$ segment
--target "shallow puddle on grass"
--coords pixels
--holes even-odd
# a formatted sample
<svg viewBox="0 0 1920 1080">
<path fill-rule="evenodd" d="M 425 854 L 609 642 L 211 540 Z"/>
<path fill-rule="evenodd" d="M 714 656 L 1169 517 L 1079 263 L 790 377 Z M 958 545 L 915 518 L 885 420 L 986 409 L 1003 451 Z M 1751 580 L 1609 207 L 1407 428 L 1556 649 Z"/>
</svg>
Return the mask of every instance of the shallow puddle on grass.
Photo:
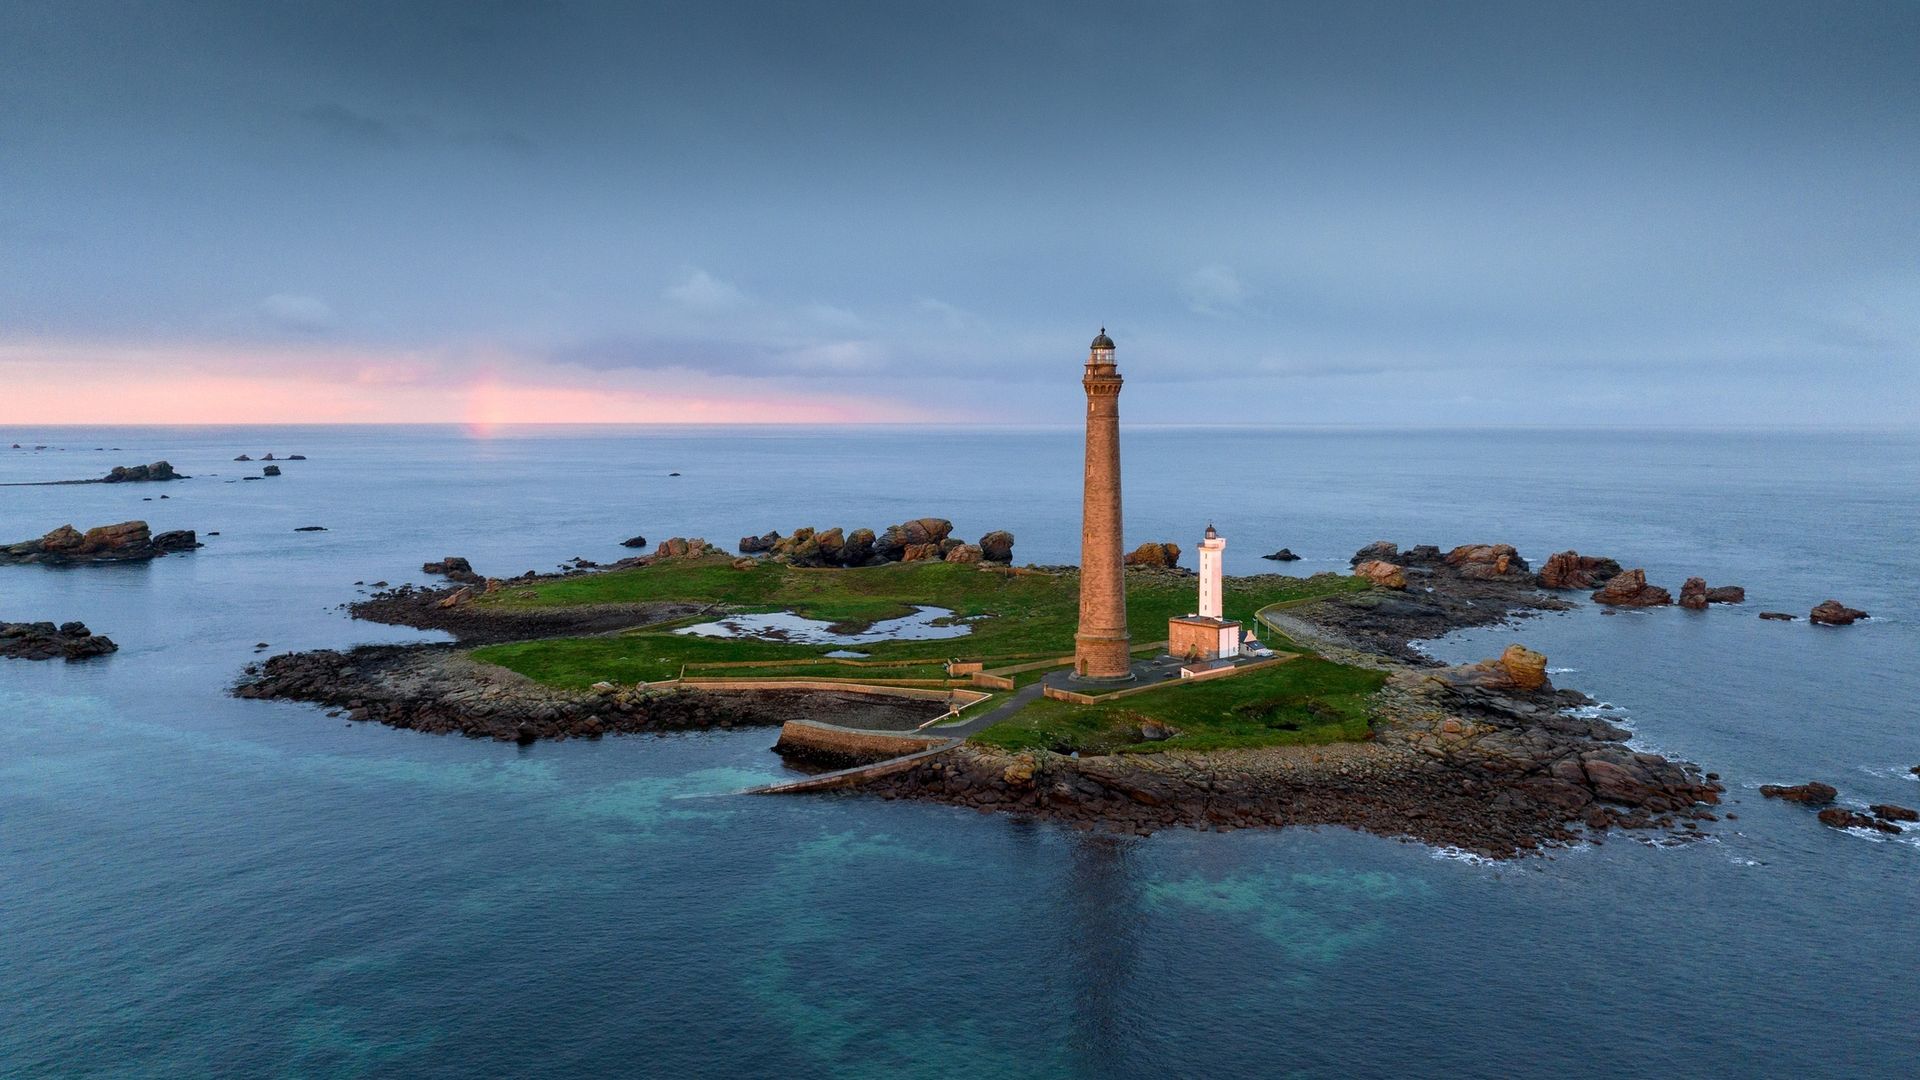
<svg viewBox="0 0 1920 1080">
<path fill-rule="evenodd" d="M 918 605 L 912 615 L 876 622 L 865 630 L 851 634 L 834 632 L 830 622 L 805 618 L 790 612 L 730 616 L 677 630 L 679 634 L 732 639 L 749 639 L 800 644 L 827 644 L 850 645 L 893 640 L 935 640 L 961 637 L 971 633 L 971 628 L 966 622 L 955 619 L 951 609 Z"/>
</svg>

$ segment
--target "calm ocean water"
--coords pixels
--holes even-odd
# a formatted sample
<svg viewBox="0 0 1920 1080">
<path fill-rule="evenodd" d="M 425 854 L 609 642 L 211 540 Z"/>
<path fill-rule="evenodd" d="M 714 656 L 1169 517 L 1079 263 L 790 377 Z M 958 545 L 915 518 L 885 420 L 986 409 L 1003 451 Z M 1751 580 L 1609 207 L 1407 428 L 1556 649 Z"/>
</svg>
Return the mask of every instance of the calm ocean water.
<svg viewBox="0 0 1920 1080">
<path fill-rule="evenodd" d="M 966 536 L 1011 528 L 1019 561 L 1076 561 L 1079 435 L 1069 430 L 524 429 L 0 429 L 0 442 L 68 448 L 0 452 L 0 481 L 77 478 L 163 457 L 196 479 L 173 485 L 0 488 L 0 541 L 127 518 L 221 534 L 196 553 L 123 568 L 0 567 L 0 619 L 80 619 L 122 644 L 118 655 L 86 664 L 0 662 L 0 1076 L 834 1075 L 839 1076 L 1913 1076 L 1920 1053 L 1920 830 L 1892 840 L 1836 832 L 1753 791 L 1761 782 L 1828 780 L 1846 803 L 1920 803 L 1920 617 L 1920 435 L 1128 430 L 1127 539 L 1190 542 L 1210 520 L 1229 538 L 1229 573 L 1273 569 L 1255 556 L 1285 544 L 1307 557 L 1292 572 L 1339 569 L 1363 542 L 1511 541 L 1533 560 L 1565 547 L 1612 555 L 1674 589 L 1689 574 L 1748 587 L 1746 607 L 1604 616 L 1592 607 L 1437 642 L 1446 659 L 1480 658 L 1517 639 L 1548 652 L 1558 680 L 1622 707 L 1641 744 L 1722 773 L 1734 814 L 1706 842 L 1660 848 L 1623 836 L 1547 858 L 1496 865 L 1337 829 L 1109 838 L 944 807 L 860 800 L 707 798 L 781 773 L 768 730 L 516 747 L 343 723 L 305 705 L 236 701 L 224 692 L 262 640 L 278 651 L 429 637 L 345 619 L 355 580 L 418 580 L 422 560 L 455 553 L 496 574 L 621 555 L 622 537 L 708 536 L 949 516 Z M 1758 621 L 1759 609 L 1805 610 L 1831 595 L 1876 616 L 1847 630 Z M 309 454 L 278 479 L 232 483 L 264 452 Z M 1202 439 L 1236 463 L 1217 474 L 1188 468 Z"/>
</svg>

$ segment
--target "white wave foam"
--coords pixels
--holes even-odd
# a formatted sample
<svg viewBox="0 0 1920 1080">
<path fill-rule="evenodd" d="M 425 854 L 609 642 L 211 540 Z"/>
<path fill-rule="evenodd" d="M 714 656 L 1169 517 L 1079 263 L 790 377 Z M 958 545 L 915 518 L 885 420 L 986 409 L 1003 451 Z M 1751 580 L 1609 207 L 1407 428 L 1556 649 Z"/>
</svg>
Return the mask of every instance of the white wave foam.
<svg viewBox="0 0 1920 1080">
<path fill-rule="evenodd" d="M 1559 674 L 1574 673 L 1580 670 L 1573 667 L 1548 667 L 1545 671 L 1549 674 Z"/>
<path fill-rule="evenodd" d="M 1473 865 L 1482 865 L 1491 866 L 1496 865 L 1501 861 L 1491 857 L 1452 846 L 1436 847 L 1430 851 L 1430 857 L 1441 860 L 1464 862 Z"/>
</svg>

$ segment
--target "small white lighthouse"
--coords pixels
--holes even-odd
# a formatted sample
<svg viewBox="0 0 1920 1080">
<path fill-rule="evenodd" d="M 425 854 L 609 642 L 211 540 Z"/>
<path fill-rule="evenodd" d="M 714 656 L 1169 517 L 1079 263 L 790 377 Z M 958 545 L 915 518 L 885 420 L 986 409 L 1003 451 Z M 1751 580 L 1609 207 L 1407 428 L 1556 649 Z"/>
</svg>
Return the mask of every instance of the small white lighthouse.
<svg viewBox="0 0 1920 1080">
<path fill-rule="evenodd" d="M 1198 605 L 1194 614 L 1169 619 L 1169 651 L 1174 656 L 1190 662 L 1211 662 L 1226 661 L 1239 655 L 1241 648 L 1241 623 L 1223 618 L 1223 556 L 1226 542 L 1210 523 L 1198 547 Z"/>
<path fill-rule="evenodd" d="M 1223 570 L 1223 554 L 1226 543 L 1225 539 L 1219 536 L 1213 525 L 1209 524 L 1198 547 L 1198 615 L 1218 619 L 1223 617 L 1222 598 Z"/>
</svg>

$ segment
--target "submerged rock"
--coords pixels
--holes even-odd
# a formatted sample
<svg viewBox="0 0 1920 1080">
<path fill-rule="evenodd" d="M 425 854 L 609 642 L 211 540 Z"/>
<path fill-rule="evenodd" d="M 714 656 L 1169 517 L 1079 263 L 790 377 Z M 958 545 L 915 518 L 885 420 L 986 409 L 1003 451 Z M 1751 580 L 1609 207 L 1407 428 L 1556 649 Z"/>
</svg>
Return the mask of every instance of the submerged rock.
<svg viewBox="0 0 1920 1080">
<path fill-rule="evenodd" d="M 1839 793 L 1833 786 L 1817 781 L 1810 781 L 1803 784 L 1790 786 L 1780 785 L 1762 785 L 1759 790 L 1764 797 L 1780 799 L 1812 806 L 1822 806 L 1832 803 Z"/>
<path fill-rule="evenodd" d="M 1865 828 L 1898 835 L 1903 831 L 1900 827 L 1890 822 L 1877 819 L 1843 807 L 1830 807 L 1819 812 L 1818 817 L 1821 823 L 1834 828 Z"/>
<path fill-rule="evenodd" d="M 1788 613 L 1768 611 L 1759 612 L 1758 618 L 1763 620 L 1784 621 L 1795 621 L 1798 617 Z"/>
</svg>

